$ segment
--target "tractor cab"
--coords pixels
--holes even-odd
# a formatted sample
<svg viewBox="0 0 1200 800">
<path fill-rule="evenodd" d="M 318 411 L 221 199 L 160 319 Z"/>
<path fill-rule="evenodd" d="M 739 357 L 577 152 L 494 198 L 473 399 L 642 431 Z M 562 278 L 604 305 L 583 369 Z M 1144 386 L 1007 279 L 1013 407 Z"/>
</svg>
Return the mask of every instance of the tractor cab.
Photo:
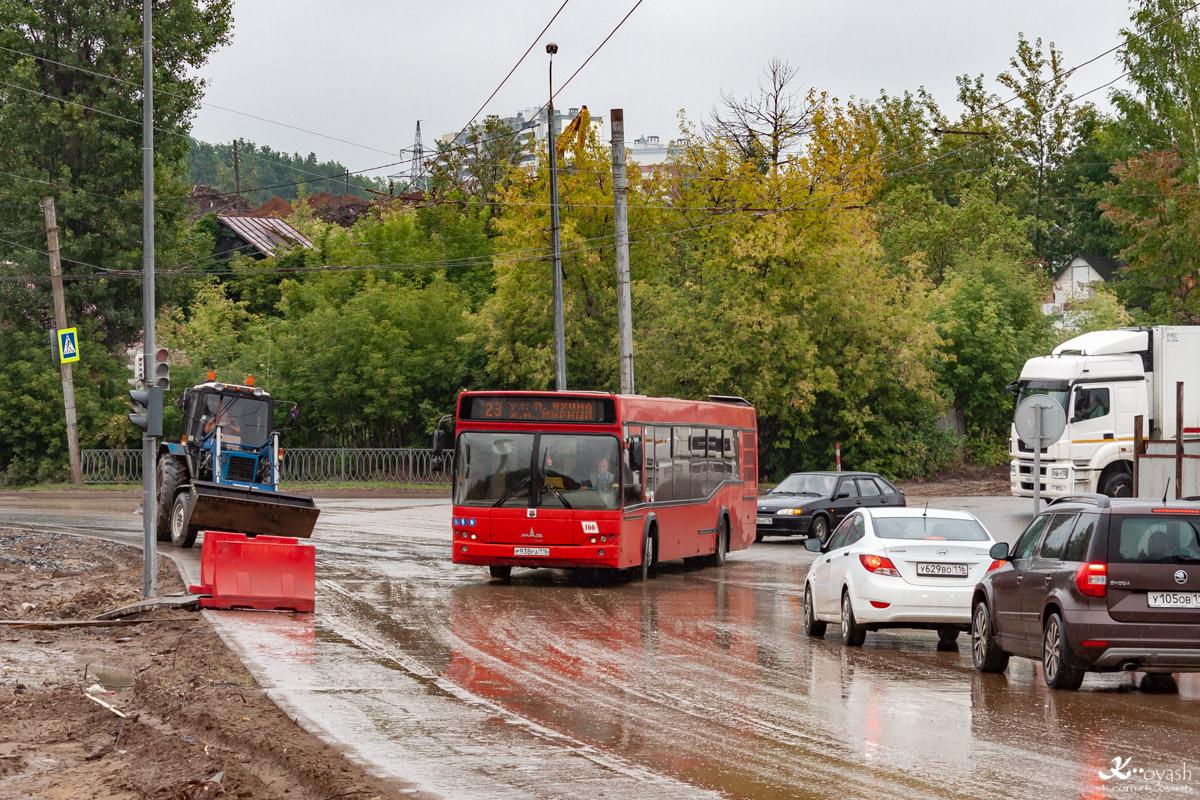
<svg viewBox="0 0 1200 800">
<path fill-rule="evenodd" d="M 274 490 L 278 482 L 278 437 L 273 427 L 274 401 L 267 392 L 252 385 L 229 384 L 212 380 L 184 390 L 178 402 L 184 414 L 180 442 L 197 478 L 219 484 L 230 484 Z"/>
<path fill-rule="evenodd" d="M 264 390 L 252 387 L 211 382 L 188 389 L 180 398 L 184 415 L 183 434 L 189 440 L 205 441 L 219 434 L 225 442 L 258 447 L 268 442 L 273 434 L 273 401 Z"/>
</svg>

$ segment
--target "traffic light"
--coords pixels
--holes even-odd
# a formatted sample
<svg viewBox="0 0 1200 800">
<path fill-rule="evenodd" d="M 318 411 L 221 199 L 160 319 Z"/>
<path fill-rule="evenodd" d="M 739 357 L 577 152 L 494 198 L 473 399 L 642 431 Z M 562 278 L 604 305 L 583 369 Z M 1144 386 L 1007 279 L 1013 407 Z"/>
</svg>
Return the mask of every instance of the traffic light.
<svg viewBox="0 0 1200 800">
<path fill-rule="evenodd" d="M 131 356 L 129 367 L 133 376 L 126 381 L 136 388 L 141 389 L 145 387 L 144 355 L 139 351 Z"/>
<path fill-rule="evenodd" d="M 151 436 L 162 436 L 163 406 L 163 390 L 158 387 L 150 387 L 130 390 L 129 395 L 132 405 L 128 417 L 131 422 Z"/>
<path fill-rule="evenodd" d="M 160 347 L 155 349 L 155 354 L 152 379 L 153 386 L 165 391 L 170 388 L 170 375 L 169 352 L 167 348 Z"/>
</svg>

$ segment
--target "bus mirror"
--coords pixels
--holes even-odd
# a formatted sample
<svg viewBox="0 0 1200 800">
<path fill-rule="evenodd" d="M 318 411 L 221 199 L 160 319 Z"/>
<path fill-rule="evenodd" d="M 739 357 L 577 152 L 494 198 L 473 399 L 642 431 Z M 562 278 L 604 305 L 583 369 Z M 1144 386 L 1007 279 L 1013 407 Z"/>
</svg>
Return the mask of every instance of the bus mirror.
<svg viewBox="0 0 1200 800">
<path fill-rule="evenodd" d="M 432 445 L 432 449 L 434 457 L 439 457 L 443 451 L 443 432 L 440 428 L 434 431 Z"/>
<path fill-rule="evenodd" d="M 642 469 L 643 463 L 643 454 L 642 443 L 640 439 L 633 439 L 629 445 L 629 457 L 631 469 L 636 471 Z"/>
<path fill-rule="evenodd" d="M 299 425 L 299 419 L 300 413 L 297 405 L 293 405 L 288 412 L 288 425 L 289 429 L 297 429 Z"/>
</svg>

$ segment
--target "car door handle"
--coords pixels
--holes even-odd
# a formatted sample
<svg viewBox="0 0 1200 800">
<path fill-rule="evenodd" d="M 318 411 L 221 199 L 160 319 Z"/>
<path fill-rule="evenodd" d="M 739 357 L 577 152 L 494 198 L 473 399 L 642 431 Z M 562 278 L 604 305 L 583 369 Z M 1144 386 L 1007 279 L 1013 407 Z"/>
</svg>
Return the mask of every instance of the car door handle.
<svg viewBox="0 0 1200 800">
<path fill-rule="evenodd" d="M 1044 584 L 1049 585 L 1052 581 L 1052 576 L 1046 576 L 1044 580 Z"/>
<path fill-rule="evenodd" d="M 1018 575 L 1020 576 L 1016 576 L 1015 581 L 1018 585 L 1022 583 L 1023 579 L 1023 576 Z"/>
<path fill-rule="evenodd" d="M 830 563 L 832 559 L 832 557 L 825 559 L 825 563 Z"/>
</svg>

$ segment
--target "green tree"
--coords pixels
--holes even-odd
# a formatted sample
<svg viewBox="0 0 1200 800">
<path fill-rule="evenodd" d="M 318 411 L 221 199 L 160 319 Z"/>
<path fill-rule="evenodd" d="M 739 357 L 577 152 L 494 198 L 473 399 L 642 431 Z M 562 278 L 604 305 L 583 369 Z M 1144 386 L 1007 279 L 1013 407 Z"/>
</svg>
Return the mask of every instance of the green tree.
<svg viewBox="0 0 1200 800">
<path fill-rule="evenodd" d="M 141 282 L 116 272 L 141 270 L 142 105 L 140 91 L 142 26 L 140 5 L 91 2 L 61 3 L 44 0 L 9 0 L 0 5 L 0 124 L 0 231 L 0 299 L 0 336 L 6 385 L 22 390 L 3 392 L 5 429 L 0 432 L 0 472 L 9 483 L 66 476 L 65 424 L 57 365 L 47 357 L 49 331 L 54 328 L 48 270 L 41 197 L 55 197 L 65 285 L 68 324 L 79 328 L 83 358 L 75 370 L 75 389 L 82 446 L 136 441 L 136 431 L 126 419 L 124 348 L 141 334 Z M 156 256 L 160 265 L 192 262 L 212 249 L 207 237 L 189 238 L 187 226 L 185 168 L 188 125 L 198 106 L 202 82 L 194 76 L 214 49 L 229 40 L 231 0 L 177 0 L 155 3 L 154 75 L 155 109 Z M 158 299 L 165 304 L 186 300 L 186 285 L 165 280 L 158 285 Z"/>
</svg>

